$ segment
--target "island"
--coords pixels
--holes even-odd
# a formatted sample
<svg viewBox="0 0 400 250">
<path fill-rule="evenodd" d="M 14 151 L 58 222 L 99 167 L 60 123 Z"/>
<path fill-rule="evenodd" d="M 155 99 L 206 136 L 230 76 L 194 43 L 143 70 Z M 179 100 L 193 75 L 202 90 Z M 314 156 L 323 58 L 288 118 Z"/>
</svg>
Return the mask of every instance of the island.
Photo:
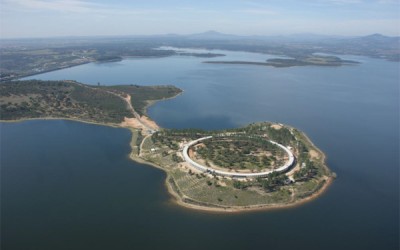
<svg viewBox="0 0 400 250">
<path fill-rule="evenodd" d="M 310 55 L 305 56 L 301 56 L 296 58 L 275 58 L 269 59 L 265 62 L 241 61 L 205 61 L 202 63 L 221 64 L 243 64 L 265 66 L 270 66 L 280 68 L 284 67 L 303 66 L 332 66 L 355 65 L 360 63 L 352 60 L 344 60 L 338 57 L 334 56 Z"/>
<path fill-rule="evenodd" d="M 160 128 L 146 113 L 147 107 L 158 101 L 175 97 L 183 91 L 171 85 L 155 86 L 122 85 L 110 86 L 88 85 L 74 81 L 51 81 L 29 80 L 27 81 L 10 81 L 0 84 L 0 121 L 19 121 L 29 119 L 69 119 L 111 126 L 129 128 L 132 133 L 130 158 L 138 162 L 154 166 L 166 172 L 166 186 L 176 202 L 183 206 L 196 209 L 220 212 L 232 212 L 265 209 L 274 209 L 296 206 L 317 197 L 325 191 L 335 178 L 335 174 L 326 166 L 324 154 L 310 140 L 304 133 L 290 126 L 278 123 L 266 122 L 253 123 L 243 127 L 216 131 L 208 131 L 196 129 L 170 129 Z"/>
</svg>

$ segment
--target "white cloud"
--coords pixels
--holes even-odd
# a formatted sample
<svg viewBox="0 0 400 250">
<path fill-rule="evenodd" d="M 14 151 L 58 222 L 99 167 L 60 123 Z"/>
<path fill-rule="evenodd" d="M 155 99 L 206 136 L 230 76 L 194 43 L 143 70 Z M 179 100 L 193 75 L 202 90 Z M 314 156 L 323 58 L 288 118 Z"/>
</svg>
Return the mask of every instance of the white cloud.
<svg viewBox="0 0 400 250">
<path fill-rule="evenodd" d="M 91 12 L 97 9 L 105 9 L 106 6 L 98 4 L 91 2 L 80 0 L 58 0 L 54 1 L 38 0 L 4 0 L 2 4 L 4 4 L 8 7 L 21 8 L 28 10 L 50 10 L 54 11 L 73 12 L 80 12 L 78 13 L 87 12 Z"/>
<path fill-rule="evenodd" d="M 134 15 L 147 17 L 162 14 L 170 14 L 183 10 L 173 10 L 175 11 L 159 9 L 137 9 L 130 7 L 95 3 L 91 1 L 83 0 L 56 0 L 52 1 L 48 0 L 2 0 L 1 6 L 17 12 L 26 11 L 33 12 L 62 13 L 84 15 L 88 18 L 95 17 L 118 16 L 118 17 Z M 1 8 L 2 12 L 6 11 L 6 8 Z"/>
</svg>

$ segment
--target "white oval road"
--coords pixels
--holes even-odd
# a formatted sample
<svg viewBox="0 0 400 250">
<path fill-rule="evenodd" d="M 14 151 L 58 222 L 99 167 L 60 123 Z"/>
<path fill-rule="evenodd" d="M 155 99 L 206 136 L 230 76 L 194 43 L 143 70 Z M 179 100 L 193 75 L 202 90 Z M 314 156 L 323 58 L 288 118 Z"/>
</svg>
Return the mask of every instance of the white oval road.
<svg viewBox="0 0 400 250">
<path fill-rule="evenodd" d="M 262 172 L 254 173 L 244 173 L 230 172 L 214 169 L 210 167 L 204 166 L 192 160 L 189 156 L 188 151 L 190 147 L 204 140 L 210 139 L 214 136 L 206 136 L 208 137 L 203 137 L 196 140 L 190 142 L 185 145 L 182 153 L 186 162 L 188 162 L 190 166 L 194 167 L 194 168 L 203 172 L 209 172 L 217 174 L 215 175 L 237 178 L 250 178 L 265 177 L 270 174 L 274 172 L 282 172 L 286 171 L 294 164 L 295 158 L 292 152 L 286 147 L 276 142 L 270 140 L 270 142 L 278 146 L 284 150 L 288 154 L 289 158 L 287 162 L 282 166 L 276 169 Z"/>
</svg>

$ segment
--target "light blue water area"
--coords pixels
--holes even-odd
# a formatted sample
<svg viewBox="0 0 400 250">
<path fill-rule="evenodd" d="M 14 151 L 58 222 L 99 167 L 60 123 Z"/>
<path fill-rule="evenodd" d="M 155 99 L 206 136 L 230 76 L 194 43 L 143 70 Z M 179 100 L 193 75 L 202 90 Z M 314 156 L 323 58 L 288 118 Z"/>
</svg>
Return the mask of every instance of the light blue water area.
<svg viewBox="0 0 400 250">
<path fill-rule="evenodd" d="M 258 248 L 265 247 L 266 241 L 272 249 L 294 249 L 298 248 L 323 249 L 398 249 L 399 235 L 399 63 L 356 56 L 343 56 L 344 59 L 361 61 L 361 65 L 336 67 L 302 67 L 282 68 L 248 65 L 203 64 L 204 58 L 176 56 L 164 58 L 142 59 L 130 59 L 119 62 L 100 64 L 89 64 L 30 77 L 40 79 L 71 79 L 90 84 L 141 84 L 146 85 L 173 84 L 183 89 L 184 93 L 177 98 L 157 103 L 149 109 L 150 116 L 161 126 L 169 128 L 185 128 L 190 127 L 213 129 L 242 126 L 254 121 L 273 121 L 288 124 L 305 131 L 316 145 L 326 153 L 328 166 L 339 176 L 325 195 L 314 201 L 296 209 L 271 212 L 261 212 L 238 215 L 216 215 L 200 213 L 166 204 L 168 197 L 163 187 L 163 174 L 153 178 L 151 186 L 160 187 L 157 192 L 150 192 L 155 200 L 148 199 L 145 207 L 139 204 L 135 213 L 149 217 L 149 225 L 157 225 L 158 230 L 147 227 L 136 237 L 129 239 L 112 234 L 112 238 L 128 244 L 133 239 L 148 247 L 142 240 L 155 233 L 166 236 L 159 243 L 172 249 L 190 245 L 196 241 L 194 248 L 220 247 L 230 249 Z M 32 123 L 2 125 L 2 149 L 14 152 L 12 156 L 17 157 L 19 147 L 4 139 L 7 129 L 12 129 L 15 138 L 24 143 L 20 133 L 28 129 L 32 133 L 50 124 L 62 132 L 72 126 L 76 129 L 74 133 L 86 136 L 85 130 L 87 125 L 76 123 L 65 123 L 61 126 L 47 121 Z M 261 60 L 270 56 L 244 52 L 225 52 L 227 57 L 215 58 L 211 60 L 227 60 L 231 58 L 246 60 Z M 33 138 L 25 150 L 29 152 L 31 147 L 48 148 L 48 144 L 39 145 Z M 112 227 L 123 236 L 124 224 L 113 224 L 103 224 Z M 134 223 L 138 215 L 131 215 L 128 226 L 144 227 L 141 223 Z M 117 140 L 120 145 L 118 150 L 128 146 L 128 142 L 121 138 Z M 93 138 L 102 137 L 112 132 L 94 133 Z M 2 163 L 2 170 L 14 166 Z M 89 202 L 84 206 L 88 209 L 95 205 Z M 15 196 L 28 197 L 30 193 L 19 194 Z M 133 178 L 139 178 L 143 173 L 137 172 Z M 83 151 L 90 147 L 90 141 L 87 147 L 78 147 Z M 88 231 L 94 232 L 94 228 L 89 226 Z M 106 212 L 98 215 L 107 217 Z M 37 156 L 30 154 L 32 160 Z M 137 181 L 138 185 L 147 185 Z M 82 172 L 87 167 L 82 165 Z"/>
</svg>

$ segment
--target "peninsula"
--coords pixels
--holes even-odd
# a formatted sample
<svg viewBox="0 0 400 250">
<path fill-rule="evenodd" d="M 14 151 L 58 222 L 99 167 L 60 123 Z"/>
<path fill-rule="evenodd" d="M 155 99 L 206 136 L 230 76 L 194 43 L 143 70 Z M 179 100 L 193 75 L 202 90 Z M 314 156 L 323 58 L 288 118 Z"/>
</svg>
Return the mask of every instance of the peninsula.
<svg viewBox="0 0 400 250">
<path fill-rule="evenodd" d="M 171 85 L 161 86 L 141 86 L 135 85 L 101 86 L 86 85 L 75 81 L 48 81 L 30 80 L 28 81 L 11 81 L 0 84 L 0 117 L 2 121 L 16 121 L 28 119 L 70 119 L 112 126 L 129 128 L 132 133 L 130 157 L 135 161 L 152 165 L 167 172 L 166 186 L 177 202 L 186 207 L 204 210 L 226 212 L 289 207 L 297 205 L 312 199 L 323 193 L 335 177 L 325 164 L 325 155 L 311 143 L 305 134 L 294 128 L 286 125 L 268 122 L 254 123 L 241 128 L 229 129 L 218 131 L 207 131 L 195 129 L 162 129 L 146 115 L 147 107 L 157 101 L 175 97 L 183 91 Z"/>
</svg>

